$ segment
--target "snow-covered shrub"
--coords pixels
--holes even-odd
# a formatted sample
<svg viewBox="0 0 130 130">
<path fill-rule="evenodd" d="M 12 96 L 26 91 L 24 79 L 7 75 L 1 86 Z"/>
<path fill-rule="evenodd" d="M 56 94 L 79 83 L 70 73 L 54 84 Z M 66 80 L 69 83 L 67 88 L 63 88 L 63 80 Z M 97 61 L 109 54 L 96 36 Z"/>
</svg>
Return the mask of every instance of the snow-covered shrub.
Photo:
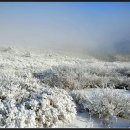
<svg viewBox="0 0 130 130">
<path fill-rule="evenodd" d="M 118 88 L 122 88 L 127 87 L 127 89 L 130 89 L 130 79 L 129 75 L 130 67 L 130 62 L 108 62 L 100 61 L 93 59 L 81 59 L 73 57 L 65 56 L 59 54 L 46 51 L 40 51 L 40 53 L 36 53 L 36 49 L 34 52 L 30 50 L 31 51 L 22 50 L 24 51 L 19 51 L 15 48 L 9 47 L 2 49 L 0 48 L 0 92 L 0 127 L 52 127 L 58 125 L 59 122 L 68 122 L 70 115 L 75 113 L 75 108 L 68 104 L 69 100 L 71 105 L 72 103 L 69 99 L 69 97 L 63 99 L 64 95 L 60 90 L 55 91 L 54 86 L 67 90 L 91 88 L 96 87 L 102 87 L 102 83 L 107 85 L 104 87 L 115 86 Z M 54 88 L 48 89 L 46 90 L 55 92 L 51 95 L 47 95 L 47 97 L 42 104 L 48 104 L 48 103 L 53 101 L 55 105 L 55 100 L 59 100 L 57 109 L 54 105 L 50 105 L 43 111 L 39 104 L 43 98 L 41 93 L 47 85 Z M 54 117 L 57 116 L 59 120 L 55 123 L 54 118 L 49 119 L 53 116 L 53 111 L 58 111 Z M 128 112 L 121 113 L 117 115 L 121 116 L 129 116 Z M 68 112 L 69 107 L 74 108 L 72 112 Z M 47 124 L 41 123 L 45 118 Z M 125 98 L 124 94 L 120 99 Z M 81 99 L 81 95 L 79 95 L 78 99 Z M 40 115 L 43 115 L 43 120 L 42 120 Z M 39 88 L 42 86 L 43 90 Z M 46 95 L 44 91 L 43 95 Z M 36 108 L 39 110 L 33 110 Z M 27 119 L 31 121 L 29 123 Z M 40 99 L 38 98 L 40 94 Z M 53 100 L 51 101 L 51 96 Z M 76 101 L 79 103 L 79 100 Z M 104 96 L 100 96 L 101 98 Z"/>
<path fill-rule="evenodd" d="M 2 98 L 3 94 L 0 98 L 0 127 L 4 127 L 9 128 L 9 127 L 22 128 L 29 128 L 33 127 L 34 128 L 53 127 L 58 127 L 58 124 L 69 123 L 76 117 L 76 107 L 72 99 L 65 90 L 55 88 L 51 89 L 38 88 L 40 89 L 35 89 L 31 91 L 28 93 L 22 93 L 22 91 L 14 98 L 9 98 L 6 94 L 4 98 L 3 96 Z"/>
<path fill-rule="evenodd" d="M 0 49 L 2 53 L 3 52 L 14 52 L 16 50 L 15 47 L 8 46 L 10 47 L 5 47 Z"/>
<path fill-rule="evenodd" d="M 26 53 L 22 56 L 28 57 L 31 57 L 31 53 L 29 52 L 24 52 Z"/>
<path fill-rule="evenodd" d="M 58 65 L 60 66 L 53 66 L 52 68 L 45 71 L 44 72 L 34 73 L 34 77 L 39 78 L 41 82 L 49 85 L 53 87 L 56 86 L 60 88 L 63 88 L 67 90 L 70 89 L 70 90 L 77 89 L 91 88 L 95 88 L 96 86 L 101 87 L 102 87 L 103 84 L 107 84 L 106 88 L 107 87 L 114 86 L 117 88 L 128 88 L 128 87 L 130 84 L 130 79 L 125 76 L 122 76 L 118 75 L 118 73 L 114 71 L 114 73 L 111 69 L 110 71 L 108 70 L 96 68 L 90 66 L 90 67 L 74 65 L 66 66 Z"/>
<path fill-rule="evenodd" d="M 116 87 L 114 88 L 121 89 L 125 89 L 130 90 L 129 86 L 130 88 L 130 78 L 129 78 L 125 76 L 117 76 L 115 77 L 108 77 L 111 84 L 112 84 Z"/>
<path fill-rule="evenodd" d="M 41 73 L 34 73 L 34 77 L 35 77 L 39 79 L 40 79 L 40 81 L 53 87 L 56 86 L 60 88 L 66 89 L 66 90 L 70 89 L 71 90 L 76 89 L 80 89 L 90 87 L 94 87 L 94 85 L 98 85 L 101 84 L 101 80 L 100 77 L 99 77 L 95 75 L 89 75 L 87 69 L 81 67 L 75 66 L 56 66 L 52 67 L 52 68 Z"/>
<path fill-rule="evenodd" d="M 116 68 L 115 70 L 120 74 L 124 76 L 130 77 L 130 71 L 128 67 L 122 67 L 124 68 L 120 67 L 122 68 Z"/>
<path fill-rule="evenodd" d="M 97 88 L 98 89 L 94 88 L 96 89 L 79 90 L 75 90 L 70 93 L 70 94 L 73 98 L 77 104 L 80 108 L 78 109 L 89 111 L 91 115 L 96 115 L 103 119 L 104 120 L 109 122 L 115 115 L 115 117 L 117 116 L 130 119 L 130 94 L 122 91 L 122 92 L 118 90 L 114 89 L 106 88 L 103 89 Z"/>
</svg>

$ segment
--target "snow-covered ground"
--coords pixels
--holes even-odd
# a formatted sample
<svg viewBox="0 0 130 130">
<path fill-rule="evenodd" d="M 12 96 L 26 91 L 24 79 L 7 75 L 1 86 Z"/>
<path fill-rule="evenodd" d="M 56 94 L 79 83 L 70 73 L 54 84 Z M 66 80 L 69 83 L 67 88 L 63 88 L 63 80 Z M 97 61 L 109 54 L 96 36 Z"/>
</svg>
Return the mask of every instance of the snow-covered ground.
<svg viewBox="0 0 130 130">
<path fill-rule="evenodd" d="M 70 124 L 68 126 L 64 126 L 64 128 L 108 128 L 108 125 L 107 127 L 103 125 L 101 119 L 93 117 L 90 118 L 89 114 L 85 112 L 81 113 L 79 112 L 77 115 L 76 119 Z M 118 119 L 114 121 L 113 124 L 110 124 L 109 128 L 130 128 L 130 120 L 125 119 L 121 118 L 116 118 Z"/>
<path fill-rule="evenodd" d="M 0 50 L 0 116 L 0 127 L 77 127 L 81 128 L 100 127 L 130 127 L 130 116 L 129 118 L 130 110 L 130 102 L 126 99 L 130 99 L 129 93 L 130 87 L 130 62 L 124 62 L 118 61 L 112 62 L 100 61 L 94 58 L 87 56 L 89 57 L 82 58 L 75 55 L 71 55 L 66 53 L 58 52 L 50 50 L 29 50 L 12 47 L 1 47 Z M 117 110 L 126 110 L 127 114 L 123 112 L 123 117 L 118 117 L 118 113 L 116 119 L 118 120 L 113 120 L 112 124 L 109 124 L 109 126 L 103 126 L 101 117 L 100 119 L 96 116 L 90 118 L 90 114 L 86 111 L 80 112 L 78 110 L 76 115 L 77 103 L 77 96 L 72 96 L 74 90 L 81 100 L 82 96 L 86 100 L 83 95 L 89 96 L 93 100 L 87 104 L 92 103 L 92 105 L 99 105 L 94 103 L 102 101 L 101 97 L 107 94 L 104 99 L 109 99 L 108 93 L 103 93 L 96 88 L 102 88 L 99 90 L 103 90 L 108 87 L 112 89 L 110 89 L 114 95 L 116 93 L 117 97 L 109 98 L 114 101 L 119 101 L 119 106 L 117 106 Z M 94 109 L 90 105 L 87 109 L 95 110 L 93 112 L 99 112 Z M 97 91 L 96 98 L 91 96 Z M 100 112 L 102 115 L 105 110 Z M 111 104 L 115 106 L 115 103 Z M 124 105 L 122 109 L 122 104 Z"/>
<path fill-rule="evenodd" d="M 65 127 L 81 128 L 109 128 L 107 127 L 112 128 L 130 128 L 130 118 L 128 119 L 123 118 L 119 117 L 113 118 L 110 123 L 111 124 L 105 125 L 104 125 L 102 121 L 103 121 L 102 118 L 97 117 L 93 116 L 90 115 L 89 112 L 85 111 L 79 111 L 77 114 L 77 116 L 75 120 L 73 121 L 74 122 Z M 91 95 L 95 93 L 95 92 L 99 94 L 100 96 L 100 92 L 98 91 L 102 91 L 102 90 L 95 88 L 93 89 L 79 90 L 80 93 L 84 95 L 84 94 L 88 95 L 87 94 Z M 130 98 L 130 91 L 121 89 L 115 89 L 111 90 L 115 93 L 119 93 L 123 95 L 122 96 L 126 95 L 124 96 L 128 95 L 128 98 Z M 107 89 L 103 92 L 107 91 L 111 91 L 108 89 Z M 105 99 L 101 99 L 102 101 Z M 130 108 L 126 108 L 129 109 L 130 111 Z M 97 99 L 94 100 L 97 101 Z"/>
</svg>

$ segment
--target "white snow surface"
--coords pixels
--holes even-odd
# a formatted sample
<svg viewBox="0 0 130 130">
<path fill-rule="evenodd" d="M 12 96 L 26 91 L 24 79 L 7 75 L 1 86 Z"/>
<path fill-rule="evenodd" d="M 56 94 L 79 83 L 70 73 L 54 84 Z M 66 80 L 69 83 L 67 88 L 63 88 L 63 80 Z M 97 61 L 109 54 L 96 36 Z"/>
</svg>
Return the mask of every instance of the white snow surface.
<svg viewBox="0 0 130 130">
<path fill-rule="evenodd" d="M 125 102 L 129 97 L 130 93 L 128 90 L 130 90 L 130 62 L 119 62 L 121 61 L 110 62 L 100 61 L 91 57 L 84 59 L 74 56 L 66 55 L 59 52 L 57 53 L 50 50 L 41 50 L 39 51 L 20 49 L 13 47 L 1 47 L 0 50 L 0 114 L 0 128 L 25 128 L 60 127 L 73 127 L 86 128 L 103 127 L 102 120 L 95 116 L 91 116 L 87 111 L 82 112 L 76 111 L 76 106 L 75 99 L 72 98 L 70 93 L 74 91 L 80 92 L 80 98 L 85 94 L 89 95 L 90 99 L 92 94 L 97 90 L 100 96 L 101 91 L 96 88 L 99 84 L 103 86 L 109 84 L 109 83 L 114 86 L 122 85 L 122 89 L 126 84 L 128 91 L 123 89 L 121 90 L 113 89 L 117 94 L 122 95 L 122 98 Z M 130 118 L 125 119 L 125 118 L 116 117 L 116 121 L 114 120 L 108 127 L 130 127 Z M 43 78 L 42 80 L 34 76 L 34 73 L 42 73 L 47 71 L 54 73 L 58 79 L 56 85 L 51 85 L 50 82 L 51 81 L 55 82 L 55 78 L 51 74 L 52 77 Z M 129 113 L 129 107 L 125 110 Z M 59 78 L 63 82 L 59 82 Z M 124 105 L 129 106 L 127 103 Z M 69 70 L 71 72 L 68 74 Z M 90 88 L 93 86 L 95 88 Z M 54 69 L 57 67 L 58 69 Z"/>
</svg>

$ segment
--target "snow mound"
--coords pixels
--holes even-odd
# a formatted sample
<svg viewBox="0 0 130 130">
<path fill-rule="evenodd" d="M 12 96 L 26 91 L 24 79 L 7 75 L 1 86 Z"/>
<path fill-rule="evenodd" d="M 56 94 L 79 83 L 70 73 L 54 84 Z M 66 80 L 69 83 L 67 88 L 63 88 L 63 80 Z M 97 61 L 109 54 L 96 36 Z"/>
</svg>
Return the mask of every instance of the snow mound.
<svg viewBox="0 0 130 130">
<path fill-rule="evenodd" d="M 29 93 L 24 93 L 26 94 L 21 93 L 22 96 L 17 96 L 17 98 L 9 98 L 6 94 L 6 96 L 1 95 L 0 106 L 0 127 L 7 128 L 11 128 L 9 127 L 16 128 L 36 128 L 51 127 L 55 127 L 59 124 L 70 123 L 76 116 L 76 111 L 75 107 L 76 107 L 72 99 L 67 93 L 65 90 L 55 88 L 51 89 L 39 88 L 38 89 L 30 91 Z"/>
</svg>

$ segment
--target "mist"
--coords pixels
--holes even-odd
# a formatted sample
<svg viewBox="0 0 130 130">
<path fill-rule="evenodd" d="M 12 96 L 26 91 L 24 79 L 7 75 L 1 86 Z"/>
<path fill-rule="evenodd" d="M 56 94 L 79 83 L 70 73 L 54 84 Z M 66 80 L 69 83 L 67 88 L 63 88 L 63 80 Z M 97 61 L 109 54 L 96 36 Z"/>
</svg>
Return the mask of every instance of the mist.
<svg viewBox="0 0 130 130">
<path fill-rule="evenodd" d="M 29 2 L 18 2 L 7 3 L 1 2 L 0 5 L 0 45 L 9 46 L 15 46 L 35 48 L 46 48 L 59 50 L 63 50 L 82 53 L 99 54 L 113 54 L 117 53 L 124 54 L 124 53 L 129 54 L 130 52 L 130 3 L 116 2 L 117 3 L 111 2 L 98 2 L 100 3 L 92 2 L 87 2 L 83 3 L 77 2 L 72 3 L 62 2 L 54 2 L 56 3 L 50 2 L 46 3 L 42 2 L 42 3 L 33 2 L 27 3 Z"/>
</svg>

